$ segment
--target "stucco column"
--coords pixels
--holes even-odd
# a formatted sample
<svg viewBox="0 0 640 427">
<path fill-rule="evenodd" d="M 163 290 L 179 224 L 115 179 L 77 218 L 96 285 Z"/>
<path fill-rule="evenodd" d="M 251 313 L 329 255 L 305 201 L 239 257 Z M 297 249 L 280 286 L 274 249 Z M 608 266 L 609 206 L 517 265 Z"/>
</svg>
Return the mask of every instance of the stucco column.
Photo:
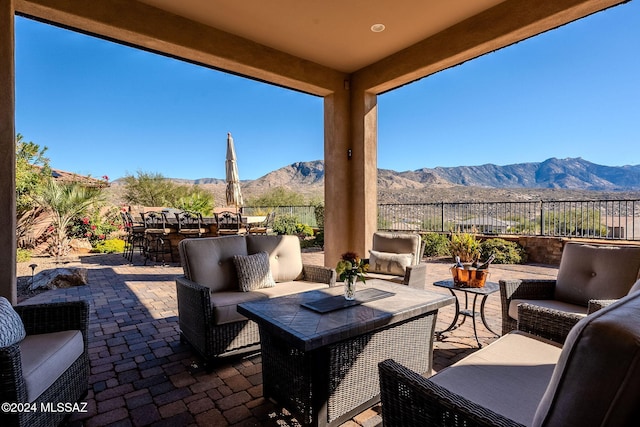
<svg viewBox="0 0 640 427">
<path fill-rule="evenodd" d="M 0 295 L 6 297 L 12 304 L 16 303 L 17 290 L 16 285 L 16 238 L 15 171 L 15 82 L 14 33 L 14 0 L 2 0 L 0 4 L 0 202 L 0 255 Z"/>
<path fill-rule="evenodd" d="M 363 257 L 368 257 L 372 236 L 377 226 L 377 96 L 355 88 L 349 83 L 345 83 L 345 87 L 325 97 L 325 262 L 326 266 L 335 267 L 340 255 L 347 251 L 354 251 Z"/>
<path fill-rule="evenodd" d="M 358 201 L 354 206 L 352 212 L 352 242 L 357 253 L 365 258 L 369 257 L 369 250 L 372 246 L 373 233 L 377 230 L 377 142 L 377 95 L 359 88 L 357 83 L 352 85 L 351 98 L 351 141 L 353 149 L 352 170 L 353 194 L 358 193 L 356 197 Z"/>
<path fill-rule="evenodd" d="M 350 202 L 347 198 L 349 187 L 349 167 L 347 155 L 350 144 L 350 100 L 348 90 L 340 89 L 324 97 L 324 123 L 325 199 L 325 204 L 324 237 L 325 265 L 334 268 L 340 256 L 351 244 L 351 229 L 349 215 L 349 206 Z"/>
</svg>

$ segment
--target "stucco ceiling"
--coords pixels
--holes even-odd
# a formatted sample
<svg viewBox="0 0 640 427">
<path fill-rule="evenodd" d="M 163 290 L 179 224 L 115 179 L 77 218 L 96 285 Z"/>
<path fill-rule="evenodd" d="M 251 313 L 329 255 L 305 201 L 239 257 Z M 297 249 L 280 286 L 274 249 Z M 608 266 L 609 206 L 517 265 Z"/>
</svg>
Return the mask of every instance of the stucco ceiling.
<svg viewBox="0 0 640 427">
<path fill-rule="evenodd" d="M 499 3 L 504 0 L 285 0 L 138 0 L 143 3 L 253 41 L 284 52 L 342 72 L 353 72 L 395 53 Z M 385 31 L 376 33 L 371 30 L 372 24 L 385 24 Z"/>
</svg>

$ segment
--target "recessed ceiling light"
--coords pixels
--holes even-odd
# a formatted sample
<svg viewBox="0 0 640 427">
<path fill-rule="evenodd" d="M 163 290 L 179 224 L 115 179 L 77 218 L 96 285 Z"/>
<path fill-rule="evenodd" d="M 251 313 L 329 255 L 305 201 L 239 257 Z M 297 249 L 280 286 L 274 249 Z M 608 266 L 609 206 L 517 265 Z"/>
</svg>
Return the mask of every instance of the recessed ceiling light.
<svg viewBox="0 0 640 427">
<path fill-rule="evenodd" d="M 384 31 L 386 27 L 385 26 L 384 24 L 379 23 L 377 24 L 373 24 L 370 29 L 371 29 L 372 32 L 378 33 Z"/>
</svg>

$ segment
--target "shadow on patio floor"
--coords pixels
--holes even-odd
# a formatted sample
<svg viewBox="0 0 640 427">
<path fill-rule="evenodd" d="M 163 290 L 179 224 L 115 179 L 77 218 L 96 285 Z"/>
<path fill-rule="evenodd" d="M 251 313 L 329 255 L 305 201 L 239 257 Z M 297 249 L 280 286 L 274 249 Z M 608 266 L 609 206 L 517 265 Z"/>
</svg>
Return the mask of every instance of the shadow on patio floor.
<svg viewBox="0 0 640 427">
<path fill-rule="evenodd" d="M 228 359 L 208 373 L 201 368 L 201 362 L 188 345 L 180 343 L 177 319 L 178 315 L 174 277 L 183 273 L 177 263 L 169 266 L 142 266 L 142 260 L 136 257 L 132 266 L 119 254 L 82 256 L 81 265 L 89 269 L 89 285 L 48 291 L 29 298 L 23 304 L 83 299 L 91 303 L 89 352 L 91 363 L 90 388 L 86 399 L 88 412 L 72 414 L 67 424 L 71 426 L 243 426 L 298 426 L 297 421 L 284 409 L 262 397 L 261 357 L 259 353 Z M 445 339 L 434 343 L 434 369 L 438 371 L 477 349 L 471 323 L 467 321 L 463 326 L 445 335 Z M 518 266 L 518 268 L 493 268 L 491 280 L 495 281 L 503 277 L 555 277 L 556 269 L 544 266 Z M 373 426 L 380 423 L 380 406 L 376 405 L 347 422 L 343 426 Z M 500 315 L 499 298 L 495 293 L 487 299 L 486 312 L 489 325 L 496 331 L 500 331 Z M 448 278 L 448 263 L 430 263 L 426 289 L 448 292 L 430 285 L 434 281 Z M 453 309 L 450 305 L 439 312 L 437 330 L 444 329 L 453 319 Z M 323 252 L 303 254 L 305 263 L 323 264 Z M 480 342 L 486 344 L 496 339 L 480 325 L 478 331 Z"/>
</svg>

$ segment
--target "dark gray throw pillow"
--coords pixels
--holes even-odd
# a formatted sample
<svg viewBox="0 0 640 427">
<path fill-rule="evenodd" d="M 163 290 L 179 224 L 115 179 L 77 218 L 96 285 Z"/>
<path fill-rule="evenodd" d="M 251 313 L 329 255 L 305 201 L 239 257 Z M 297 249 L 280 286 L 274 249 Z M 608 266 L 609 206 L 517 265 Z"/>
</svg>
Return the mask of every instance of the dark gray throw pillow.
<svg viewBox="0 0 640 427">
<path fill-rule="evenodd" d="M 264 288 L 274 287 L 275 283 L 270 270 L 269 257 L 266 252 L 259 252 L 248 256 L 240 255 L 234 255 L 233 260 L 237 273 L 240 291 L 246 292 Z"/>
<path fill-rule="evenodd" d="M 10 303 L 6 298 L 0 296 L 0 347 L 8 347 L 21 341 L 26 337 L 26 332 L 22 320 Z"/>
</svg>

